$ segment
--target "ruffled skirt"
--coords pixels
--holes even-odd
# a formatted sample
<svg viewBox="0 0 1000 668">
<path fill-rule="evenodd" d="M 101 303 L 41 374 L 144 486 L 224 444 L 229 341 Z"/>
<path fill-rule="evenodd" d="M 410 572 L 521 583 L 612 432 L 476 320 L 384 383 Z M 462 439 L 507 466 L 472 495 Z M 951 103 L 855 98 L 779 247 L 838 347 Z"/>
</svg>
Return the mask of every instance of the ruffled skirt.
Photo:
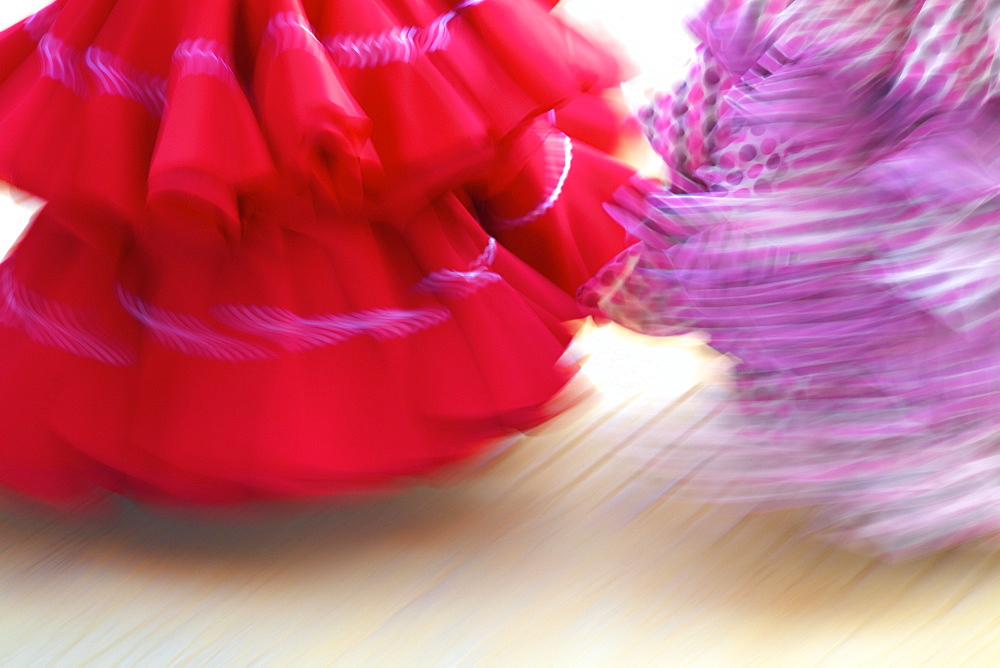
<svg viewBox="0 0 1000 668">
<path fill-rule="evenodd" d="M 596 114 L 621 120 L 601 96 L 621 76 L 616 62 L 550 16 L 544 3 L 504 0 L 359 0 L 348 2 L 281 0 L 60 0 L 0 36 L 0 178 L 49 202 L 0 268 L 0 423 L 0 485 L 65 508 L 121 493 L 144 501 L 216 504 L 385 490 L 483 452 L 496 440 L 548 418 L 550 401 L 574 371 L 562 358 L 571 334 L 565 323 L 582 315 L 568 293 L 622 247 L 624 235 L 599 208 L 631 171 L 608 155 L 615 133 L 574 138 L 562 130 Z"/>
<path fill-rule="evenodd" d="M 581 292 L 581 302 L 630 327 L 659 336 L 698 331 L 734 360 L 728 415 L 699 436 L 700 447 L 686 450 L 680 471 L 700 470 L 691 483 L 700 497 L 772 507 L 813 506 L 814 527 L 849 547 L 892 557 L 913 555 L 1000 531 L 1000 138 L 1000 109 L 988 81 L 995 52 L 986 5 L 958 17 L 951 3 L 915 2 L 891 9 L 876 2 L 712 2 L 691 24 L 702 42 L 690 77 L 672 93 L 656 99 L 644 116 L 653 142 L 667 161 L 670 187 L 637 181 L 621 190 L 610 210 L 640 242 L 603 269 Z M 946 34 L 956 37 L 945 46 L 932 38 Z"/>
</svg>

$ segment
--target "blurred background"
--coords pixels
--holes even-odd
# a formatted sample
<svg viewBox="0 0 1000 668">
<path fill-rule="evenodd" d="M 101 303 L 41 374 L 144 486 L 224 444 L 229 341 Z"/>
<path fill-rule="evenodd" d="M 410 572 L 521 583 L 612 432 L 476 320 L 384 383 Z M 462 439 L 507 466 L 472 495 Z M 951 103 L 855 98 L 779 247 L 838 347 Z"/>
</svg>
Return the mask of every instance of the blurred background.
<svg viewBox="0 0 1000 668">
<path fill-rule="evenodd" d="M 686 504 L 677 492 L 685 481 L 658 472 L 657 459 L 710 424 L 718 407 L 712 382 L 721 361 L 694 338 L 651 340 L 605 326 L 586 331 L 577 344 L 586 361 L 574 408 L 525 437 L 504 458 L 472 478 L 365 506 L 260 517 L 225 525 L 128 509 L 115 523 L 70 521 L 0 507 L 0 664 L 16 666 L 149 665 L 476 665 L 917 666 L 1000 665 L 1000 563 L 989 551 L 959 550 L 894 565 L 842 552 L 800 534 L 795 513 L 750 515 L 743 510 Z M 628 89 L 632 98 L 650 85 L 665 85 L 681 74 L 691 43 L 681 25 L 696 0 L 567 0 L 560 9 L 607 39 L 619 39 L 644 72 Z M 38 202 L 0 196 L 0 247 L 7 249 L 20 233 Z M 2 0 L 0 23 L 10 24 L 43 6 L 40 1 Z"/>
</svg>

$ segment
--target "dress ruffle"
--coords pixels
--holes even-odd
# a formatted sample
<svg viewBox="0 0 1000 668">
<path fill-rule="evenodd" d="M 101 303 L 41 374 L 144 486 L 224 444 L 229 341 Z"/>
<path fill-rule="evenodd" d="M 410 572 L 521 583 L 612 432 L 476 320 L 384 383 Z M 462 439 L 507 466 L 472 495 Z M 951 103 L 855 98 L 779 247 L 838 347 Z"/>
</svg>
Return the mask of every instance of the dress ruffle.
<svg viewBox="0 0 1000 668">
<path fill-rule="evenodd" d="M 551 400 L 575 370 L 563 357 L 572 332 L 565 323 L 582 315 L 569 292 L 622 247 L 624 238 L 587 185 L 600 178 L 608 192 L 632 173 L 609 155 L 557 130 L 559 108 L 584 95 L 599 95 L 614 61 L 550 16 L 544 3 L 505 0 L 225 1 L 60 0 L 0 36 L 0 178 L 49 201 L 0 269 L 0 341 L 10 361 L 0 372 L 1 414 L 9 435 L 0 446 L 0 484 L 64 508 L 117 493 L 147 501 L 211 504 L 392 489 L 488 449 L 498 439 L 549 417 Z M 520 255 L 487 229 L 500 217 L 529 214 L 521 229 L 545 240 L 547 253 Z M 550 148 L 558 144 L 582 158 L 569 165 Z"/>
<path fill-rule="evenodd" d="M 366 186 L 397 214 L 400 202 L 425 204 L 430 197 L 467 182 L 493 161 L 496 142 L 519 128 L 527 120 L 567 103 L 608 78 L 608 59 L 532 1 L 472 0 L 456 3 L 407 0 L 335 3 L 288 0 L 159 3 L 154 10 L 139 2 L 61 0 L 4 33 L 0 62 L 0 121 L 6 129 L 0 144 L 0 176 L 14 185 L 51 201 L 73 196 L 114 206 L 131 216 L 161 201 L 168 207 L 181 194 L 199 199 L 237 228 L 239 200 L 273 181 L 276 174 L 300 176 L 313 187 L 324 184 L 341 196 L 353 195 L 344 176 L 364 172 Z M 369 172 L 373 144 L 384 178 L 381 183 Z M 42 156 L 62 155 L 58 167 Z"/>
<path fill-rule="evenodd" d="M 1000 111 L 989 73 L 995 71 L 997 2 L 954 3 L 925 0 L 889 7 L 880 2 L 748 1 L 712 1 L 691 24 L 702 42 L 690 77 L 671 94 L 656 98 L 644 117 L 654 145 L 666 159 L 670 186 L 637 181 L 619 191 L 609 209 L 639 242 L 607 266 L 580 293 L 582 302 L 631 327 L 661 336 L 701 330 L 709 335 L 713 347 L 734 357 L 732 417 L 702 437 L 704 464 L 694 486 L 718 499 L 774 506 L 815 505 L 816 526 L 847 546 L 892 557 L 911 556 L 1000 530 L 1000 253 L 1000 199 Z"/>
</svg>

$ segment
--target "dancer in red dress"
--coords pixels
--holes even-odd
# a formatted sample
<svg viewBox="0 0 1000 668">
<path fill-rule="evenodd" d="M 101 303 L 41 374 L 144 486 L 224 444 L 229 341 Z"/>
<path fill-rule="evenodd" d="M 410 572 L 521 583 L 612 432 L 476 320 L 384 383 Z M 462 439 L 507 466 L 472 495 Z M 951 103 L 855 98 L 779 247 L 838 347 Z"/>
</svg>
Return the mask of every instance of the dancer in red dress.
<svg viewBox="0 0 1000 668">
<path fill-rule="evenodd" d="M 560 361 L 571 334 L 563 323 L 580 316 L 569 292 L 623 248 L 623 232 L 603 215 L 602 204 L 631 173 L 602 150 L 559 130 L 588 124 L 560 115 L 563 108 L 588 109 L 580 95 L 597 95 L 620 75 L 614 62 L 548 13 L 550 2 L 522 0 L 60 0 L 0 35 L 0 178 L 48 201 L 0 269 L 0 486 L 65 508 L 119 494 L 150 502 L 223 504 L 387 489 L 483 451 L 494 440 L 547 418 L 547 404 L 573 371 Z"/>
</svg>

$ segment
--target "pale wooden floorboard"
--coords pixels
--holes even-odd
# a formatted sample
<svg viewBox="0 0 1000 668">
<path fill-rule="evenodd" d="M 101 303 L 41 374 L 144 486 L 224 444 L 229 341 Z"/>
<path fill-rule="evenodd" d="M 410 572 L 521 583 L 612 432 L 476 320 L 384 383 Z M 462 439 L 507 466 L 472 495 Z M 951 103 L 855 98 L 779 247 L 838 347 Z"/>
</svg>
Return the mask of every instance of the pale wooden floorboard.
<svg viewBox="0 0 1000 668">
<path fill-rule="evenodd" d="M 711 355 L 691 340 L 651 341 L 612 327 L 589 332 L 581 344 L 592 353 L 585 367 L 598 391 L 524 439 L 493 464 L 443 489 L 418 489 L 401 497 L 349 508 L 318 510 L 226 523 L 168 518 L 129 508 L 115 525 L 69 522 L 11 511 L 0 514 L 0 655 L 5 665 L 650 665 L 765 666 L 994 665 L 1000 660 L 999 561 L 986 552 L 954 551 L 895 566 L 843 552 L 802 536 L 794 512 L 748 516 L 738 510 L 687 503 L 656 464 L 656 456 L 698 430 L 712 414 Z"/>
</svg>

